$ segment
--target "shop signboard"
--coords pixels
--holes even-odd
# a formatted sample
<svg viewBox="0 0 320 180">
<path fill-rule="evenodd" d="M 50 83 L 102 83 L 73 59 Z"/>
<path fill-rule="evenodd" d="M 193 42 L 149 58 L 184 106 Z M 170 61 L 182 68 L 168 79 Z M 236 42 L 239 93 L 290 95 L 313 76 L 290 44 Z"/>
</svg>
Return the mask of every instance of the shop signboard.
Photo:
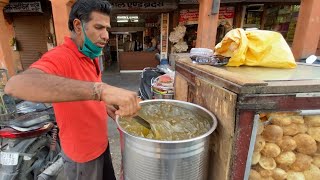
<svg viewBox="0 0 320 180">
<path fill-rule="evenodd" d="M 181 24 L 188 25 L 194 24 L 198 24 L 199 10 L 197 9 L 183 9 L 185 10 L 181 10 L 180 13 L 179 23 Z"/>
<path fill-rule="evenodd" d="M 160 41 L 161 49 L 161 59 L 167 59 L 168 49 L 168 45 L 169 23 L 169 13 L 162 13 L 161 16 L 161 37 Z"/>
<path fill-rule="evenodd" d="M 125 2 L 119 3 L 121 2 L 114 2 L 116 3 L 111 3 L 113 7 L 114 10 L 153 10 L 164 9 L 168 10 L 170 9 L 172 10 L 177 9 L 177 4 L 174 2 Z"/>
<path fill-rule="evenodd" d="M 41 7 L 41 3 L 38 1 L 34 2 L 11 2 L 4 8 L 4 12 L 9 13 L 26 12 L 43 12 Z"/>
<path fill-rule="evenodd" d="M 235 14 L 235 9 L 234 7 L 230 7 L 224 6 L 225 7 L 220 7 L 219 14 L 219 22 L 224 24 L 229 23 L 227 24 L 231 26 L 233 25 L 233 21 Z"/>
<path fill-rule="evenodd" d="M 199 12 L 199 10 L 197 9 L 184 9 L 180 11 L 180 14 L 179 23 L 185 25 L 198 24 Z M 226 6 L 224 7 L 220 7 L 219 12 L 219 21 L 222 22 L 228 22 L 231 26 L 233 23 L 233 19 L 235 15 L 235 9 L 234 7 L 230 7 Z"/>
</svg>

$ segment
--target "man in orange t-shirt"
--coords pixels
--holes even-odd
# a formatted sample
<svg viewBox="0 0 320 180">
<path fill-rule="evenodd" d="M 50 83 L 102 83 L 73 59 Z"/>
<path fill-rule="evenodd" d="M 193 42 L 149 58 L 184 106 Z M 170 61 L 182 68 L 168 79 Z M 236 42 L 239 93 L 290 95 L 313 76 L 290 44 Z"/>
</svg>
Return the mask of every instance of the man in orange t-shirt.
<svg viewBox="0 0 320 180">
<path fill-rule="evenodd" d="M 111 6 L 109 2 L 101 0 L 77 0 L 73 6 L 70 13 L 68 25 L 71 32 L 71 38 L 66 37 L 64 43 L 43 55 L 40 60 L 31 65 L 29 69 L 22 73 L 11 78 L 4 89 L 6 93 L 19 98 L 36 102 L 49 102 L 53 103 L 57 123 L 60 129 L 59 135 L 61 142 L 63 152 L 65 173 L 70 180 L 80 179 L 89 180 L 115 179 L 108 143 L 107 128 L 107 114 L 114 118 L 116 114 L 122 116 L 133 116 L 140 108 L 139 104 L 140 100 L 134 92 L 129 91 L 111 86 L 101 82 L 101 73 L 98 61 L 98 57 L 109 38 L 108 31 L 110 27 L 110 18 Z M 119 109 L 114 109 L 112 105 L 117 105 Z"/>
</svg>

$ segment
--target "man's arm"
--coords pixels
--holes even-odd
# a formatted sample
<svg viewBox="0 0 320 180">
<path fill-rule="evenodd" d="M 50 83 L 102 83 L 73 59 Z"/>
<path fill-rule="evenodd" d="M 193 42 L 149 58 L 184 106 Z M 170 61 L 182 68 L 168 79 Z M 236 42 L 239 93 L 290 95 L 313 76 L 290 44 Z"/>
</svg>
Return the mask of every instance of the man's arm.
<svg viewBox="0 0 320 180">
<path fill-rule="evenodd" d="M 99 86 L 96 86 L 98 89 L 95 88 L 95 82 L 89 82 L 70 79 L 49 74 L 37 69 L 29 69 L 21 74 L 14 76 L 10 78 L 6 85 L 5 89 L 5 93 L 22 99 L 31 101 L 36 102 L 64 102 L 71 101 L 94 100 L 101 100 L 106 102 L 108 104 L 117 105 L 121 108 L 115 113 L 122 116 L 132 115 L 136 113 L 136 111 L 140 109 L 139 103 L 140 99 L 137 97 L 136 93 L 126 90 L 114 87 L 107 84 L 103 83 Z"/>
<path fill-rule="evenodd" d="M 21 99 L 27 100 L 35 102 L 51 102 L 49 103 L 57 102 L 74 101 L 89 100 L 93 100 L 93 91 L 94 82 L 88 82 L 75 80 L 48 74 L 40 70 L 36 69 L 29 69 L 24 72 L 10 78 L 5 87 L 5 93 Z"/>
</svg>

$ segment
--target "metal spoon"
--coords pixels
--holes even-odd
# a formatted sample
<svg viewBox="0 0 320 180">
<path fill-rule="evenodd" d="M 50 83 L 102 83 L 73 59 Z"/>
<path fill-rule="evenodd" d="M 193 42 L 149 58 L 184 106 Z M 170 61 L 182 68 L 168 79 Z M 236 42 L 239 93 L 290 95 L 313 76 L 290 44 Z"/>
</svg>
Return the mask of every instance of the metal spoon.
<svg viewBox="0 0 320 180">
<path fill-rule="evenodd" d="M 150 123 L 141 117 L 142 116 L 137 115 L 131 118 L 141 125 L 148 129 L 151 129 L 151 127 Z M 115 105 L 113 106 L 118 110 L 119 110 L 119 106 Z"/>
<path fill-rule="evenodd" d="M 150 123 L 138 115 L 136 117 L 135 115 L 132 119 L 139 123 L 141 125 L 148 129 L 151 129 L 151 127 Z"/>
</svg>

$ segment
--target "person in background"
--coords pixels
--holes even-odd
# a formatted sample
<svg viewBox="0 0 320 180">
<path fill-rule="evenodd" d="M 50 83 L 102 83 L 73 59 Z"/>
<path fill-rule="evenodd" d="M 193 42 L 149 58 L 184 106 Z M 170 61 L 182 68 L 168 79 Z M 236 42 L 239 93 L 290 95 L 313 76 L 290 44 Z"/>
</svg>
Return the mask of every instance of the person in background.
<svg viewBox="0 0 320 180">
<path fill-rule="evenodd" d="M 132 48 L 132 41 L 129 39 L 128 38 L 124 44 L 124 52 L 130 52 Z"/>
<path fill-rule="evenodd" d="M 147 48 L 144 50 L 148 52 L 153 52 L 155 49 L 156 48 L 152 46 L 152 42 L 148 42 L 150 43 L 147 43 Z"/>
<path fill-rule="evenodd" d="M 150 44 L 148 41 L 145 41 L 143 45 L 143 51 L 145 51 L 152 46 Z"/>
<path fill-rule="evenodd" d="M 77 0 L 72 7 L 69 17 L 68 27 L 71 32 L 71 37 L 66 37 L 64 44 L 58 46 L 45 54 L 28 69 L 22 73 L 12 77 L 7 83 L 5 87 L 5 93 L 21 99 L 37 102 L 42 102 L 53 103 L 57 123 L 60 129 L 59 134 L 63 151 L 64 167 L 65 174 L 69 180 L 114 180 L 115 178 L 110 152 L 110 145 L 108 144 L 107 119 L 107 114 L 115 119 L 115 115 L 124 116 L 133 116 L 140 108 L 139 104 L 140 100 L 135 92 L 122 89 L 101 82 L 101 73 L 98 61 L 98 57 L 109 39 L 108 29 L 110 28 L 110 22 L 111 4 L 104 0 Z M 119 106 L 118 110 L 113 107 L 113 105 Z"/>
<path fill-rule="evenodd" d="M 154 36 L 152 36 L 151 39 L 152 46 L 155 50 L 157 47 L 158 42 L 156 37 Z"/>
<path fill-rule="evenodd" d="M 111 49 L 109 41 L 103 49 L 104 59 L 105 68 L 106 67 L 110 67 L 112 62 L 111 53 Z"/>
</svg>

